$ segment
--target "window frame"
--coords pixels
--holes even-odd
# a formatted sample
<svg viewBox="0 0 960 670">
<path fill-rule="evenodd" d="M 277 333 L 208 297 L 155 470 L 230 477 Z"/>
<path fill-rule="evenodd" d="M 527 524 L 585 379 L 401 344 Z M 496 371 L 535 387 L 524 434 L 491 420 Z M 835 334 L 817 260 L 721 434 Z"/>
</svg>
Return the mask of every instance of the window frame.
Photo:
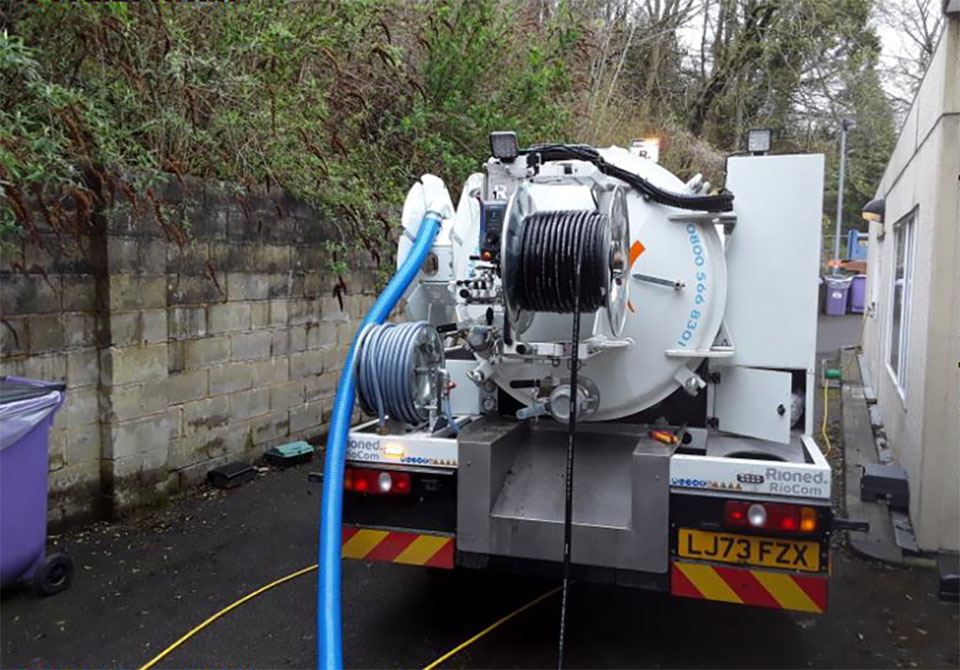
<svg viewBox="0 0 960 670">
<path fill-rule="evenodd" d="M 909 348 L 909 334 L 912 311 L 912 289 L 914 281 L 916 246 L 916 223 L 919 208 L 918 204 L 892 225 L 893 241 L 891 245 L 891 269 L 889 281 L 889 294 L 887 304 L 889 317 L 886 326 L 886 340 L 885 365 L 893 383 L 905 406 L 908 380 L 906 358 Z M 894 343 L 893 327 L 895 302 L 897 295 L 897 251 L 899 235 L 904 235 L 904 271 L 901 290 L 901 309 L 898 342 Z M 897 369 L 892 368 L 891 357 L 894 351 L 893 346 L 897 346 Z"/>
</svg>

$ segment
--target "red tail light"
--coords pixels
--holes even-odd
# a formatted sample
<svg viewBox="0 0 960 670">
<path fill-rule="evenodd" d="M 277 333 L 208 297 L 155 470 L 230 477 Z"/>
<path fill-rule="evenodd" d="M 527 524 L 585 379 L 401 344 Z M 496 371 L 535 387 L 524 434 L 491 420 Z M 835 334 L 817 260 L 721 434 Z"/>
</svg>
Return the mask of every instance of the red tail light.
<svg viewBox="0 0 960 670">
<path fill-rule="evenodd" d="M 740 501 L 729 501 L 725 503 L 723 521 L 726 526 L 753 528 L 776 531 L 798 533 L 812 533 L 817 529 L 818 519 L 816 510 L 810 507 L 786 504 L 770 503 L 752 503 Z"/>
<path fill-rule="evenodd" d="M 344 476 L 344 490 L 377 495 L 404 495 L 411 492 L 411 478 L 409 473 L 396 471 L 361 468 L 346 468 Z"/>
</svg>

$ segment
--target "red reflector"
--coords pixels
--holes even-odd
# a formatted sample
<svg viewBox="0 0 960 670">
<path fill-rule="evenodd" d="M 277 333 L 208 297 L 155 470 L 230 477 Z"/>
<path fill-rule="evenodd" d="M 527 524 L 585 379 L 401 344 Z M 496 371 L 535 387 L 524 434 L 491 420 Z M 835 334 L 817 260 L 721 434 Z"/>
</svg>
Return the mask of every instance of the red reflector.
<svg viewBox="0 0 960 670">
<path fill-rule="evenodd" d="M 747 515 L 747 511 L 749 507 L 748 503 L 736 501 L 726 501 L 724 509 L 724 524 L 732 526 L 749 526 Z"/>
<path fill-rule="evenodd" d="M 793 531 L 797 530 L 798 525 L 796 519 L 792 516 L 782 516 L 779 521 L 779 526 L 781 530 L 789 531 Z"/>
<path fill-rule="evenodd" d="M 393 486 L 393 492 L 397 494 L 404 494 L 409 492 L 411 488 L 411 483 L 410 476 L 408 473 L 392 472 Z"/>
<path fill-rule="evenodd" d="M 344 490 L 377 495 L 401 495 L 411 492 L 412 484 L 410 473 L 385 470 L 378 470 L 363 468 L 346 468 L 344 476 Z"/>
</svg>

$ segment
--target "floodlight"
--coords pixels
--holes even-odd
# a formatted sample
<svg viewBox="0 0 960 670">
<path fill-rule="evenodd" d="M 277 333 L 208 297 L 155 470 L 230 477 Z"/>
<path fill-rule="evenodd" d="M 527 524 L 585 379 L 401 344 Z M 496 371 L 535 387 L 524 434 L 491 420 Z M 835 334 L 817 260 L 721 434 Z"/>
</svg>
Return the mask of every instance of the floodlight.
<svg viewBox="0 0 960 670">
<path fill-rule="evenodd" d="M 756 154 L 763 154 L 770 151 L 772 142 L 772 130 L 768 128 L 763 128 L 759 129 L 752 129 L 748 131 L 748 137 L 747 148 L 749 152 Z"/>
<path fill-rule="evenodd" d="M 496 158 L 508 162 L 514 161 L 518 154 L 518 145 L 516 133 L 513 131 L 495 131 L 490 133 L 490 142 L 492 155 Z"/>
</svg>

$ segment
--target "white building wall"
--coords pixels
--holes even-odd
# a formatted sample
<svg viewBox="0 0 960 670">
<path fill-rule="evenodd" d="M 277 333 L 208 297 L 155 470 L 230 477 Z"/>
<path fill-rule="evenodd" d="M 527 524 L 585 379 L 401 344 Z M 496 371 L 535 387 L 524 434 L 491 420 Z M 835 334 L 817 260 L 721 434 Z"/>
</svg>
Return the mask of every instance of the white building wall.
<svg viewBox="0 0 960 670">
<path fill-rule="evenodd" d="M 960 21 L 955 14 L 948 17 L 946 29 L 904 125 L 876 196 L 886 199 L 885 237 L 880 238 L 881 225 L 871 223 L 868 265 L 868 311 L 862 343 L 890 445 L 909 478 L 911 491 L 910 510 L 921 549 L 960 549 L 960 368 L 960 233 L 960 187 Z M 909 347 L 906 355 L 907 381 L 903 395 L 898 389 L 888 365 L 890 310 L 894 246 L 893 225 L 915 208 L 913 282 L 910 290 Z"/>
<path fill-rule="evenodd" d="M 931 176 L 936 182 L 935 218 L 941 223 L 936 227 L 933 243 L 932 265 L 933 271 L 930 302 L 924 421 L 925 429 L 919 531 L 925 546 L 958 550 L 960 530 L 960 189 L 957 182 L 960 177 L 960 113 L 943 118 L 937 128 L 936 138 L 946 150 L 940 153 L 941 162 Z M 960 77 L 959 61 L 956 75 Z M 955 51 L 960 55 L 960 43 Z"/>
</svg>

